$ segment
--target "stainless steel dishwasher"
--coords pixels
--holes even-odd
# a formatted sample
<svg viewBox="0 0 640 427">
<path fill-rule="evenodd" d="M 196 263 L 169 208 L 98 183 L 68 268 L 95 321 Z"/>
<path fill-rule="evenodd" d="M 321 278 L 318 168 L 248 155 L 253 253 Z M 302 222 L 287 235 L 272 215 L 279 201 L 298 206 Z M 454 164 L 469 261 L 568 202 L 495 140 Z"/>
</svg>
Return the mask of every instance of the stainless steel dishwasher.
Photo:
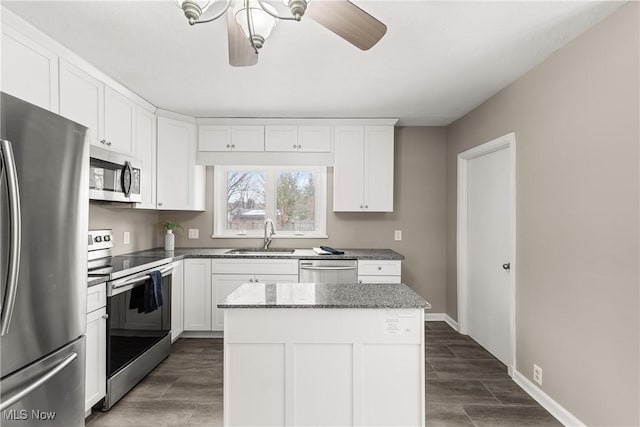
<svg viewBox="0 0 640 427">
<path fill-rule="evenodd" d="M 336 284 L 343 283 L 357 283 L 357 260 L 299 260 L 299 281 L 302 283 L 332 283 Z"/>
</svg>

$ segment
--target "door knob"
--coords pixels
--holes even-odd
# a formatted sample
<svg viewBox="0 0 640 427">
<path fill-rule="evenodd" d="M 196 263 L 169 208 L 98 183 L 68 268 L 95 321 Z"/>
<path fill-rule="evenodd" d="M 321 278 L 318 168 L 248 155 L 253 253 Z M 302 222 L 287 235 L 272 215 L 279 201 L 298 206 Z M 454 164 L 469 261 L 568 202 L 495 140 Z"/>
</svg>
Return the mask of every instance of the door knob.
<svg viewBox="0 0 640 427">
<path fill-rule="evenodd" d="M 510 263 L 506 263 L 502 265 L 502 268 L 505 270 L 510 270 Z"/>
</svg>

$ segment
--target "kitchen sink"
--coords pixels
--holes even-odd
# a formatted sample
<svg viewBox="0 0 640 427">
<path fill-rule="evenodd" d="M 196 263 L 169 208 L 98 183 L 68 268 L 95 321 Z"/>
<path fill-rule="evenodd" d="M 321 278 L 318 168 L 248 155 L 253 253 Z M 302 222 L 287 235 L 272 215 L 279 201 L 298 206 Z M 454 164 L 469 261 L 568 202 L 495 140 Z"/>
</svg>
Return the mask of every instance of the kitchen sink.
<svg viewBox="0 0 640 427">
<path fill-rule="evenodd" d="M 263 256 L 267 256 L 290 255 L 295 252 L 295 249 L 271 248 L 272 249 L 254 248 L 243 248 L 239 249 L 231 249 L 223 253 L 225 254 L 232 255 Z"/>
</svg>

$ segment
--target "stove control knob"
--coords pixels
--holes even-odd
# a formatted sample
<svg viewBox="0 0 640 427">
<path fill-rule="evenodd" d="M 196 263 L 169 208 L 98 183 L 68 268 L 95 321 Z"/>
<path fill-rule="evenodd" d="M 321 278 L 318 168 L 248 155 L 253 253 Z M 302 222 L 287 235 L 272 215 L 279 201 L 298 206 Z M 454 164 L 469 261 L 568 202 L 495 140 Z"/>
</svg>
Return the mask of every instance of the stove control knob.
<svg viewBox="0 0 640 427">
<path fill-rule="evenodd" d="M 104 241 L 107 242 L 111 241 L 111 237 L 108 235 L 106 236 L 104 236 Z"/>
<path fill-rule="evenodd" d="M 95 242 L 98 243 L 102 242 L 102 236 L 96 236 L 94 239 Z"/>
</svg>

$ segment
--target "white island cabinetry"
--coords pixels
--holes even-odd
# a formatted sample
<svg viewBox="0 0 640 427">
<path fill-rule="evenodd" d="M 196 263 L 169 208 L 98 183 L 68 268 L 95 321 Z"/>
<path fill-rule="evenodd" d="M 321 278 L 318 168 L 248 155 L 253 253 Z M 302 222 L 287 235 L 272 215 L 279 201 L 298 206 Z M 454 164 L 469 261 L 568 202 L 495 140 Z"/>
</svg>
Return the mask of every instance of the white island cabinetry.
<svg viewBox="0 0 640 427">
<path fill-rule="evenodd" d="M 366 425 L 425 426 L 424 310 L 429 304 L 403 284 L 332 284 L 286 283 L 272 284 L 250 283 L 243 285 L 231 294 L 220 308 L 225 311 L 224 388 L 224 424 L 228 426 L 253 425 Z"/>
</svg>

